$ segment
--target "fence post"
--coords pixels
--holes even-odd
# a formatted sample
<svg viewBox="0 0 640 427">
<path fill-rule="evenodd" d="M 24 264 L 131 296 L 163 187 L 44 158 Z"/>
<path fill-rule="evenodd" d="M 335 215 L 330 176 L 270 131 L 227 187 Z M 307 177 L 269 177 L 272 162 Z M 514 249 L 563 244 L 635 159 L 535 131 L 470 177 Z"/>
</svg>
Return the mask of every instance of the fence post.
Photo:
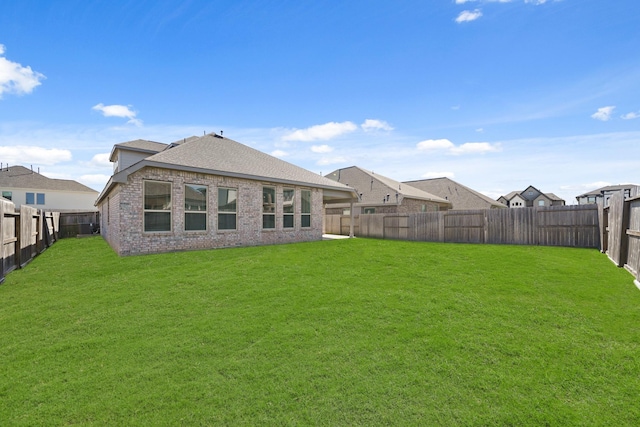
<svg viewBox="0 0 640 427">
<path fill-rule="evenodd" d="M 15 255 L 16 268 L 21 268 L 22 262 L 21 263 L 22 255 L 22 239 L 21 216 L 19 213 L 15 218 L 15 232 L 16 236 L 15 247 L 15 252 L 14 257 Z"/>
</svg>

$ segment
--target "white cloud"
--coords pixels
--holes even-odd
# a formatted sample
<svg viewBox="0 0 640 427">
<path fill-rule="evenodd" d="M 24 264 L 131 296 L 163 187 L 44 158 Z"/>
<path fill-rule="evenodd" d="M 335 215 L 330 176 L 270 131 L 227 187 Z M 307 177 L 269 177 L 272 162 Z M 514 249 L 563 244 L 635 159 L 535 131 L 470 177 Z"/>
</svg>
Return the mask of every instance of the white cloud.
<svg viewBox="0 0 640 427">
<path fill-rule="evenodd" d="M 417 149 L 419 150 L 428 151 L 445 149 L 448 150 L 455 148 L 455 145 L 450 141 L 446 139 L 441 139 L 435 140 L 429 139 L 431 140 L 426 140 L 422 141 L 417 144 Z"/>
<path fill-rule="evenodd" d="M 101 153 L 93 156 L 89 163 L 90 166 L 97 167 L 108 167 L 106 168 L 112 167 L 112 165 L 109 159 L 110 157 L 110 153 Z"/>
<path fill-rule="evenodd" d="M 449 152 L 447 153 L 457 155 L 464 154 L 482 154 L 490 152 L 496 152 L 501 151 L 501 145 L 498 143 L 476 142 L 470 143 L 465 143 L 459 146 L 457 146 L 447 139 L 440 139 L 436 140 L 427 140 L 419 142 L 416 146 L 417 149 L 421 151 L 435 151 L 439 150 Z"/>
<path fill-rule="evenodd" d="M 286 157 L 288 154 L 288 153 L 282 150 L 276 150 L 271 153 L 272 156 L 280 158 L 282 157 Z"/>
<path fill-rule="evenodd" d="M 102 174 L 86 174 L 79 177 L 78 181 L 90 187 L 98 186 L 102 186 L 106 185 L 107 181 L 109 180 L 110 176 Z"/>
<path fill-rule="evenodd" d="M 464 4 L 470 2 L 477 1 L 475 0 L 455 0 L 455 3 L 458 4 Z"/>
<path fill-rule="evenodd" d="M 376 130 L 389 131 L 393 130 L 393 127 L 388 124 L 387 122 L 379 120 L 373 119 L 366 119 L 364 123 L 360 126 L 365 132 L 376 131 Z"/>
<path fill-rule="evenodd" d="M 636 112 L 631 112 L 621 116 L 622 119 L 627 120 L 635 119 L 640 117 L 640 111 Z"/>
<path fill-rule="evenodd" d="M 138 126 L 142 126 L 143 122 L 135 116 L 138 114 L 130 108 L 132 106 L 118 105 L 106 105 L 99 103 L 91 108 L 102 113 L 104 117 L 114 117 L 127 118 L 129 119 L 127 123 L 132 124 Z"/>
<path fill-rule="evenodd" d="M 592 118 L 598 120 L 602 121 L 606 121 L 610 120 L 612 114 L 614 109 L 617 107 L 613 106 L 606 106 L 604 107 L 598 108 L 597 112 L 591 115 Z"/>
<path fill-rule="evenodd" d="M 315 153 L 323 153 L 321 154 L 332 152 L 333 150 L 333 148 L 327 145 L 323 145 L 315 146 L 315 145 L 311 147 L 311 151 Z"/>
<path fill-rule="evenodd" d="M 28 66 L 25 67 L 18 63 L 7 60 L 4 56 L 5 49 L 4 45 L 0 44 L 0 100 L 4 93 L 14 93 L 18 95 L 27 94 L 32 92 L 34 88 L 40 85 L 42 80 L 46 78 L 43 74 L 34 71 Z"/>
<path fill-rule="evenodd" d="M 543 4 L 547 2 L 547 0 L 525 0 L 525 3 L 530 3 L 535 5 L 539 5 Z"/>
<path fill-rule="evenodd" d="M 483 133 L 484 131 L 484 129 L 482 128 L 477 128 L 475 131 L 479 133 Z"/>
<path fill-rule="evenodd" d="M 444 177 L 452 179 L 456 176 L 454 172 L 427 172 L 420 177 L 429 179 L 434 178 L 439 178 Z"/>
<path fill-rule="evenodd" d="M 501 151 L 501 146 L 497 143 L 493 144 L 485 142 L 480 142 L 476 143 L 465 143 L 457 147 L 453 147 L 450 151 L 454 154 L 482 154 L 490 152 L 496 152 Z"/>
<path fill-rule="evenodd" d="M 0 157 L 6 162 L 10 164 L 28 164 L 53 165 L 58 163 L 72 160 L 72 155 L 69 150 L 57 149 L 50 149 L 34 146 L 0 146 Z"/>
<path fill-rule="evenodd" d="M 329 140 L 354 131 L 358 129 L 358 126 L 349 121 L 341 122 L 342 123 L 330 122 L 325 124 L 312 126 L 305 129 L 299 129 L 286 134 L 283 138 L 284 141 L 302 141 Z"/>
<path fill-rule="evenodd" d="M 455 20 L 455 22 L 459 23 L 468 22 L 474 21 L 482 16 L 482 12 L 478 9 L 476 9 L 472 11 L 466 10 L 461 12 Z"/>
<path fill-rule="evenodd" d="M 348 160 L 344 157 L 342 156 L 337 156 L 333 157 L 325 157 L 319 160 L 316 164 L 321 166 L 326 165 L 330 165 L 335 164 L 344 163 Z"/>
</svg>

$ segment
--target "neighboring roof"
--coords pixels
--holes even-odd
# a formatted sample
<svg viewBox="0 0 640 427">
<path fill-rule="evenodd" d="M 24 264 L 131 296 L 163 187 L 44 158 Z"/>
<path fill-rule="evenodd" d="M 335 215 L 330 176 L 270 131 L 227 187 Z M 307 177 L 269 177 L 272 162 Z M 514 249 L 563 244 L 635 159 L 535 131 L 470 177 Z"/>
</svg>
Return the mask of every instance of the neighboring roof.
<svg viewBox="0 0 640 427">
<path fill-rule="evenodd" d="M 520 195 L 520 192 L 517 191 L 513 191 L 504 196 L 500 196 L 508 201 L 509 201 L 514 197 L 517 195 Z"/>
<path fill-rule="evenodd" d="M 508 201 L 511 201 L 516 195 L 526 200 L 530 201 L 535 200 L 528 197 L 524 194 L 527 190 L 532 189 L 536 190 L 539 194 L 536 198 L 542 195 L 550 200 L 555 201 L 565 201 L 553 193 L 544 193 L 535 187 L 531 185 L 522 191 L 513 191 L 497 199 L 503 198 Z"/>
<path fill-rule="evenodd" d="M 563 201 L 565 200 L 561 198 L 553 193 L 543 193 L 546 197 L 553 201 Z"/>
<path fill-rule="evenodd" d="M 405 198 L 409 198 L 436 202 L 449 205 L 452 205 L 448 200 L 425 191 L 364 169 L 356 166 L 339 169 L 325 176 L 337 182 L 341 182 L 354 188 L 362 197 L 361 202 L 368 204 L 374 203 L 375 204 L 380 203 L 385 196 L 390 194 L 390 201 L 395 201 L 395 194 L 397 193 Z"/>
<path fill-rule="evenodd" d="M 481 193 L 463 185 L 446 177 L 409 181 L 405 181 L 404 183 L 444 198 L 452 202 L 454 209 L 477 209 L 478 205 L 486 204 L 493 207 L 500 208 L 507 208 L 505 205 Z M 460 188 L 465 191 L 459 191 Z"/>
<path fill-rule="evenodd" d="M 639 186 L 635 184 L 622 184 L 620 185 L 615 185 L 605 186 L 589 192 L 580 195 L 575 197 L 578 198 L 592 196 L 602 196 L 605 192 L 616 191 L 622 190 L 631 189 Z"/>
<path fill-rule="evenodd" d="M 0 169 L 0 188 L 21 188 L 39 190 L 48 190 L 78 192 L 87 192 L 96 193 L 98 192 L 76 181 L 71 180 L 55 179 L 49 178 L 23 166 L 13 166 Z"/>
<path fill-rule="evenodd" d="M 139 139 L 135 140 L 117 144 L 113 146 L 110 156 L 110 160 L 111 162 L 115 161 L 115 153 L 119 148 L 128 150 L 133 151 L 152 154 L 157 153 L 167 148 L 168 144 L 161 143 L 153 141 Z"/>
<path fill-rule="evenodd" d="M 225 176 L 255 180 L 263 180 L 285 184 L 309 186 L 325 190 L 325 197 L 334 197 L 340 199 L 353 199 L 357 196 L 353 189 L 347 186 L 333 181 L 327 178 L 227 138 L 213 134 L 209 134 L 202 137 L 191 137 L 179 144 L 152 155 L 129 167 L 113 175 L 98 198 L 97 203 L 109 192 L 111 187 L 116 183 L 126 182 L 129 175 L 145 167 L 155 167 L 167 169 L 190 171 L 214 175 Z"/>
</svg>

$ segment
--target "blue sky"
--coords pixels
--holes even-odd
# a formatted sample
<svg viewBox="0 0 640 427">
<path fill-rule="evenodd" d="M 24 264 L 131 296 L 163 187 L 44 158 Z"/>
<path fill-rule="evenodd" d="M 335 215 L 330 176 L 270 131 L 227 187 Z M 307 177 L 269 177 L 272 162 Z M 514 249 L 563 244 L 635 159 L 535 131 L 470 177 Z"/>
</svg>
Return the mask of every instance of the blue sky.
<svg viewBox="0 0 640 427">
<path fill-rule="evenodd" d="M 298 1 L 234 0 L 152 1 L 24 0 L 0 2 L 0 162 L 33 166 L 49 177 L 75 179 L 100 191 L 111 174 L 108 154 L 115 143 L 142 138 L 166 143 L 214 131 L 325 176 L 337 168 L 356 165 L 401 181 L 446 176 L 495 198 L 531 185 L 575 203 L 575 196 L 606 184 L 640 183 L 640 4 L 637 0 L 456 0 Z"/>
</svg>

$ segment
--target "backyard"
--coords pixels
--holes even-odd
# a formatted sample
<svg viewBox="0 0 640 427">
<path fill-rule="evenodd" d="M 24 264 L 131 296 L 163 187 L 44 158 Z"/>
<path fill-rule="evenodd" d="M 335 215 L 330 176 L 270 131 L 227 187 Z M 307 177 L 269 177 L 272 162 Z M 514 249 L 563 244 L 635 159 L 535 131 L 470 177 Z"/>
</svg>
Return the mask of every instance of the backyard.
<svg viewBox="0 0 640 427">
<path fill-rule="evenodd" d="M 353 239 L 285 245 L 188 252 L 119 258 L 100 237 L 61 240 L 23 269 L 10 273 L 0 288 L 0 425 L 552 425 L 640 425 L 640 294 L 629 273 L 616 267 L 598 250 L 554 247 L 423 243 L 367 239 Z"/>
</svg>

